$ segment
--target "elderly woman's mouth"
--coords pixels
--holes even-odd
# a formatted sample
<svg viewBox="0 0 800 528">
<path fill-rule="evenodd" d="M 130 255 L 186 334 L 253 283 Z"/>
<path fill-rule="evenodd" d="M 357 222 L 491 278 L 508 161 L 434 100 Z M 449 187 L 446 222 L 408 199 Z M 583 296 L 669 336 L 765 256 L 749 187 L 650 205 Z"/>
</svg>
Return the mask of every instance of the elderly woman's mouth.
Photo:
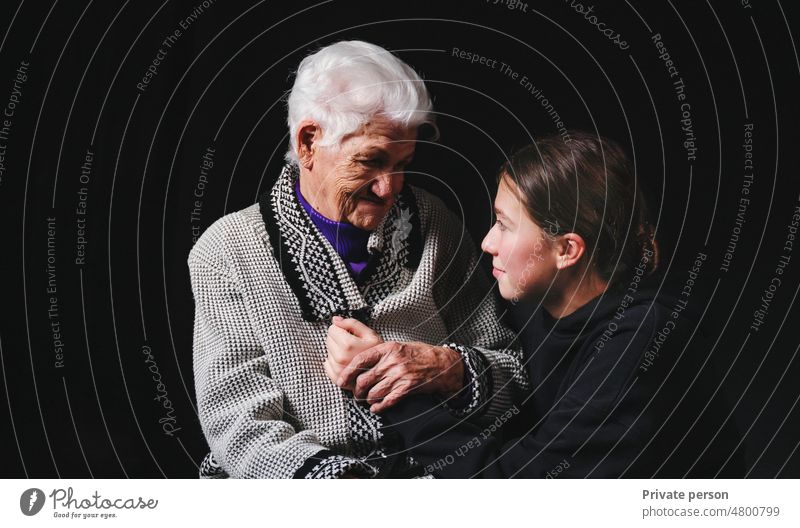
<svg viewBox="0 0 800 528">
<path fill-rule="evenodd" d="M 373 206 L 383 208 L 389 205 L 386 200 L 383 200 L 376 197 L 363 196 L 356 199 L 358 202 L 362 202 Z"/>
</svg>

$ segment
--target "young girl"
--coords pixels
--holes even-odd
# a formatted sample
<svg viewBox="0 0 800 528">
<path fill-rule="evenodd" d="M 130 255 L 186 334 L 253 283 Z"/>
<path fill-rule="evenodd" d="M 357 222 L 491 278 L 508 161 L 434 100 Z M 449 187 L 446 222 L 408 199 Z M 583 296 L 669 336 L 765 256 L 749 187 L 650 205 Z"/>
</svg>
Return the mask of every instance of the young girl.
<svg viewBox="0 0 800 528">
<path fill-rule="evenodd" d="M 536 307 L 520 331 L 524 347 L 524 366 L 533 391 L 503 416 L 480 419 L 480 409 L 466 419 L 442 407 L 430 396 L 410 396 L 382 414 L 385 434 L 395 436 L 429 474 L 439 477 L 636 477 L 731 476 L 741 471 L 735 436 L 719 397 L 711 398 L 717 385 L 708 377 L 713 374 L 706 362 L 710 348 L 701 342 L 695 318 L 688 314 L 703 308 L 701 298 L 682 291 L 671 294 L 661 273 L 655 273 L 659 259 L 644 200 L 624 151 L 613 141 L 573 130 L 566 142 L 562 136 L 547 137 L 516 152 L 501 168 L 495 207 L 497 220 L 480 247 L 490 256 L 501 297 L 513 303 L 524 301 Z M 493 394 L 492 379 L 483 372 L 468 373 L 467 383 L 485 387 L 485 394 Z"/>
</svg>

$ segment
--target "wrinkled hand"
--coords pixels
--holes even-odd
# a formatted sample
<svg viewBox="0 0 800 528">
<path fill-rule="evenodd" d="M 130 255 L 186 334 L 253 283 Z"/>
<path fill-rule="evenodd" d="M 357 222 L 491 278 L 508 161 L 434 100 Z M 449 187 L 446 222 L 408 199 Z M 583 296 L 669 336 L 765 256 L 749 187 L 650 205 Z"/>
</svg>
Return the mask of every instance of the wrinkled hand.
<svg viewBox="0 0 800 528">
<path fill-rule="evenodd" d="M 371 405 L 370 410 L 377 413 L 387 409 L 412 392 L 431 393 L 439 393 L 449 396 L 454 394 L 463 387 L 463 363 L 459 352 L 445 347 L 439 347 L 417 342 L 384 342 L 358 354 L 341 373 L 337 383 L 340 387 L 352 387 L 355 397 L 366 401 Z"/>
<path fill-rule="evenodd" d="M 333 324 L 329 327 L 326 342 L 328 355 L 324 364 L 324 369 L 329 378 L 336 383 L 345 367 L 360 353 L 373 347 L 383 342 L 380 336 L 370 328 L 356 319 L 334 316 L 332 320 Z M 354 390 L 354 385 L 340 385 L 343 389 Z"/>
</svg>

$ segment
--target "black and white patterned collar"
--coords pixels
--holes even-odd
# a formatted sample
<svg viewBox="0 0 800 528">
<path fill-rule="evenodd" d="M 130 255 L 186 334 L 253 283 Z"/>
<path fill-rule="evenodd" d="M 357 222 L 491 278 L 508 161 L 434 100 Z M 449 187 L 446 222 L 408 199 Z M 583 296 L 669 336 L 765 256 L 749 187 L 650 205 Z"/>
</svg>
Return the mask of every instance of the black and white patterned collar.
<svg viewBox="0 0 800 528">
<path fill-rule="evenodd" d="M 294 185 L 299 177 L 299 170 L 296 165 L 290 164 L 284 167 L 278 179 L 270 191 L 264 193 L 259 200 L 260 209 L 274 254 L 289 285 L 300 302 L 303 319 L 309 321 L 324 321 L 335 315 L 368 319 L 373 306 L 398 288 L 404 269 L 414 269 L 418 266 L 422 250 L 419 214 L 413 191 L 408 185 L 404 187 L 395 203 L 368 240 L 369 261 L 356 284 L 343 261 L 329 242 L 318 230 L 295 196 Z"/>
</svg>

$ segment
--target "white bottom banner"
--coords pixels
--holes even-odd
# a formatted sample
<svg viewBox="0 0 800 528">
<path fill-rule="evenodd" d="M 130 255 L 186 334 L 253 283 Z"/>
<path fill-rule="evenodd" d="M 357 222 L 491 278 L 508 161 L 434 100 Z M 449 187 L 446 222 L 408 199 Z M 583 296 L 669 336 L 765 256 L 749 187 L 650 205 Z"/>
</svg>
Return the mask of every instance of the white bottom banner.
<svg viewBox="0 0 800 528">
<path fill-rule="evenodd" d="M 467 527 L 535 526 L 541 523 L 590 523 L 602 526 L 799 526 L 796 480 L 571 480 L 371 481 L 367 480 L 317 481 L 82 480 L 2 480 L 2 526 L 72 526 L 97 525 L 119 527 L 150 525 L 158 526 L 188 522 L 204 526 L 238 527 L 255 522 L 265 526 L 280 524 L 332 526 L 432 526 L 441 525 Z"/>
</svg>

